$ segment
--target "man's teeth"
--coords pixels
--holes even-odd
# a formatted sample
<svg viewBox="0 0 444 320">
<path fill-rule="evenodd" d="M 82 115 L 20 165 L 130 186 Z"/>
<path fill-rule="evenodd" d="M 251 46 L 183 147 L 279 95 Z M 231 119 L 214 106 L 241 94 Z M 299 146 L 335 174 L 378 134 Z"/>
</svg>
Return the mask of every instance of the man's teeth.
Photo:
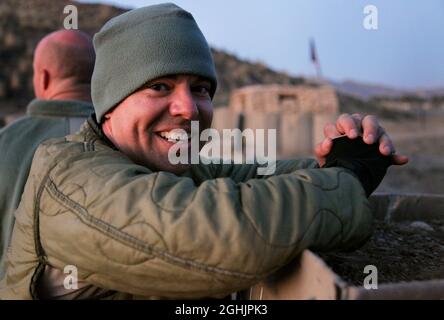
<svg viewBox="0 0 444 320">
<path fill-rule="evenodd" d="M 189 137 L 189 135 L 185 132 L 182 130 L 176 130 L 178 131 L 173 130 L 172 131 L 164 132 L 160 132 L 160 136 L 166 139 L 171 142 L 188 141 Z"/>
</svg>

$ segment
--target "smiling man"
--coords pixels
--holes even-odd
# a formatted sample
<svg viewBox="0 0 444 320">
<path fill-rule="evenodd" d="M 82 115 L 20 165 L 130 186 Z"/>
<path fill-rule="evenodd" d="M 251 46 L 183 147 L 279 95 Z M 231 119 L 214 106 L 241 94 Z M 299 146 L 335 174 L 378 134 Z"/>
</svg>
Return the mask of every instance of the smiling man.
<svg viewBox="0 0 444 320">
<path fill-rule="evenodd" d="M 200 76 L 190 75 L 175 75 L 160 78 L 150 81 L 140 89 L 125 99 L 113 110 L 104 115 L 103 132 L 117 148 L 128 156 L 136 163 L 150 168 L 157 171 L 166 171 L 179 174 L 186 170 L 188 166 L 182 164 L 174 165 L 169 162 L 168 155 L 170 149 L 177 141 L 176 131 L 180 129 L 186 132 L 184 139 L 188 141 L 188 148 L 191 149 L 191 125 L 191 121 L 198 121 L 201 132 L 211 126 L 213 111 L 211 99 L 212 85 L 210 81 Z"/>
<path fill-rule="evenodd" d="M 191 14 L 172 4 L 163 4 L 133 10 L 109 21 L 94 38 L 96 61 L 92 82 L 92 96 L 96 115 L 87 120 L 79 133 L 45 142 L 37 150 L 22 200 L 16 214 L 16 222 L 7 262 L 7 273 L 0 285 L 0 297 L 21 299 L 42 298 L 184 298 L 225 297 L 231 293 L 251 286 L 286 264 L 305 249 L 329 250 L 358 247 L 369 237 L 372 218 L 367 198 L 381 180 L 373 172 L 384 172 L 389 164 L 383 156 L 374 152 L 363 158 L 356 154 L 351 157 L 331 157 L 332 138 L 343 133 L 354 139 L 361 133 L 369 144 L 379 142 L 379 148 L 386 156 L 393 152 L 391 141 L 373 117 L 343 115 L 335 125 L 326 127 L 327 139 L 316 149 L 319 162 L 309 159 L 277 162 L 274 176 L 257 175 L 257 165 L 172 165 L 168 160 L 168 152 L 177 136 L 175 130 L 190 131 L 190 121 L 199 121 L 201 131 L 209 127 L 212 119 L 212 100 L 217 84 L 213 60 L 207 43 Z M 64 287 L 66 266 L 77 271 L 74 285 Z M 403 164 L 407 159 L 398 156 L 393 158 L 395 164 Z"/>
</svg>

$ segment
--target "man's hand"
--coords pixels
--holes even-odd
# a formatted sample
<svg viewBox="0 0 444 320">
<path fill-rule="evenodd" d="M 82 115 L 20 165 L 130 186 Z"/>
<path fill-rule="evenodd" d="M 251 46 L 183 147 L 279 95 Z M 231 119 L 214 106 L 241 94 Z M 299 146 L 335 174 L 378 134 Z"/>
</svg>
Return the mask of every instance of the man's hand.
<svg viewBox="0 0 444 320">
<path fill-rule="evenodd" d="M 394 146 L 389 136 L 380 125 L 375 116 L 369 115 L 363 117 L 359 114 L 356 113 L 352 115 L 343 114 L 339 117 L 335 125 L 331 123 L 327 124 L 324 128 L 325 139 L 322 142 L 318 143 L 315 149 L 315 154 L 321 167 L 325 164 L 326 157 L 330 152 L 333 144 L 331 139 L 346 134 L 351 140 L 361 135 L 365 143 L 370 144 L 377 142 L 379 142 L 379 151 L 384 155 L 393 155 L 393 164 L 398 165 L 405 165 L 408 161 L 408 157 L 401 155 L 396 155 Z"/>
</svg>

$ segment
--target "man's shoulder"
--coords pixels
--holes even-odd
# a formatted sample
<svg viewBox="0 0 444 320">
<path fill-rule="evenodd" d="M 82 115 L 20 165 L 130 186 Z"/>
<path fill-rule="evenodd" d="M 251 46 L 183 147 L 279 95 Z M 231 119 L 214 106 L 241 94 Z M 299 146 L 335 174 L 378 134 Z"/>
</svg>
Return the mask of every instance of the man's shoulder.
<svg viewBox="0 0 444 320">
<path fill-rule="evenodd" d="M 36 117 L 28 115 L 24 115 L 13 122 L 4 127 L 0 129 L 0 139 L 6 139 L 10 142 L 18 141 L 20 137 L 24 139 L 30 139 L 35 140 L 41 137 L 45 137 L 48 135 L 54 134 L 54 130 L 61 133 L 65 132 L 64 128 L 65 124 L 63 119 L 53 118 L 44 118 Z M 11 139 L 12 136 L 15 139 Z"/>
<path fill-rule="evenodd" d="M 15 131 L 21 128 L 31 122 L 32 122 L 32 118 L 30 116 L 24 115 L 13 122 L 8 124 L 0 129 L 0 137 L 7 136 L 11 134 Z"/>
<path fill-rule="evenodd" d="M 52 124 L 47 122 L 41 123 L 37 120 L 30 116 L 23 116 L 0 130 L 0 149 L 4 151 L 7 150 L 18 147 L 23 149 L 23 148 L 31 146 L 45 138 L 46 138 L 48 131 L 54 131 Z"/>
<path fill-rule="evenodd" d="M 62 118 L 80 117 L 85 118 L 94 112 L 93 105 L 89 102 L 77 100 L 45 100 L 35 99 L 30 102 L 27 108 L 27 114 L 34 117 L 45 118 Z"/>
<path fill-rule="evenodd" d="M 59 180 L 59 176 L 64 176 L 68 175 L 73 178 L 76 172 L 96 171 L 105 172 L 126 169 L 129 167 L 137 166 L 132 161 L 121 152 L 111 146 L 91 129 L 86 122 L 78 133 L 59 138 L 54 138 L 44 141 L 38 148 L 33 159 L 31 171 L 35 174 L 40 175 L 50 174 L 55 180 Z"/>
<path fill-rule="evenodd" d="M 84 154 L 88 154 L 88 157 L 94 157 L 94 153 L 103 153 L 115 156 L 118 152 L 108 145 L 99 137 L 93 133 L 84 125 L 80 132 L 62 137 L 52 138 L 41 143 L 36 152 L 36 155 L 33 161 L 37 161 L 41 158 L 47 163 L 56 163 L 64 161 L 68 162 L 72 161 L 72 157 L 78 157 Z"/>
</svg>

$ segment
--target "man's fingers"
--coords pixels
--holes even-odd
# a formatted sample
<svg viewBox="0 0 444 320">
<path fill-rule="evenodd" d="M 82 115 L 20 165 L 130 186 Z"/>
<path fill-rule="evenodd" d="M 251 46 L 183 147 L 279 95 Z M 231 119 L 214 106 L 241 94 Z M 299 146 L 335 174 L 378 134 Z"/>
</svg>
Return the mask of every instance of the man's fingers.
<svg viewBox="0 0 444 320">
<path fill-rule="evenodd" d="M 380 126 L 375 116 L 369 115 L 368 115 L 363 118 L 362 122 L 363 136 L 364 142 L 368 144 L 372 144 L 376 142 L 381 134 L 383 130 L 379 130 Z"/>
<path fill-rule="evenodd" d="M 315 146 L 315 155 L 317 159 L 320 166 L 322 167 L 325 163 L 325 158 L 322 154 L 322 141 Z"/>
<path fill-rule="evenodd" d="M 333 143 L 331 139 L 341 135 L 346 134 L 348 138 L 353 139 L 357 137 L 362 132 L 363 139 L 365 143 L 370 144 L 379 143 L 379 149 L 380 153 L 386 156 L 393 155 L 393 165 L 405 165 L 408 161 L 408 157 L 401 155 L 396 155 L 394 146 L 391 139 L 380 125 L 375 116 L 369 115 L 363 117 L 357 113 L 351 115 L 344 113 L 337 120 L 336 125 L 328 124 L 324 127 L 324 133 L 327 138 L 316 146 L 316 155 L 320 161 L 325 161 L 325 158 L 331 150 Z"/>
<path fill-rule="evenodd" d="M 332 144 L 332 140 L 333 139 L 327 138 L 322 142 L 322 151 L 324 152 L 324 156 L 328 155 L 330 153 L 333 143 Z"/>
<path fill-rule="evenodd" d="M 321 167 L 325 164 L 326 160 L 326 156 L 330 153 L 332 146 L 332 140 L 329 138 L 325 138 L 324 141 L 321 142 L 316 145 L 315 150 L 315 154 L 317 158 L 318 162 Z"/>
<path fill-rule="evenodd" d="M 403 165 L 407 163 L 408 163 L 409 160 L 407 156 L 401 155 L 394 155 L 393 158 L 393 164 L 396 165 Z"/>
<path fill-rule="evenodd" d="M 362 135 L 362 116 L 358 113 L 354 113 L 352 116 L 353 119 L 355 123 L 355 125 L 359 135 Z"/>
<path fill-rule="evenodd" d="M 354 119 L 351 115 L 347 114 L 342 114 L 338 119 L 336 123 L 336 127 L 337 131 L 341 134 L 345 134 L 351 139 L 358 137 L 359 133 L 359 132 Z"/>
<path fill-rule="evenodd" d="M 323 141 L 317 144 L 315 149 L 315 153 L 318 158 L 325 157 L 330 153 L 332 146 L 332 142 L 331 138 L 325 138 Z"/>
<path fill-rule="evenodd" d="M 325 137 L 329 138 L 333 138 L 341 135 L 342 134 L 338 132 L 335 125 L 331 123 L 328 123 L 328 124 L 324 126 L 324 133 Z"/>
<path fill-rule="evenodd" d="M 387 134 L 383 133 L 379 140 L 379 149 L 380 153 L 386 156 L 390 155 L 395 153 L 395 149 L 392 142 L 390 138 Z"/>
</svg>

